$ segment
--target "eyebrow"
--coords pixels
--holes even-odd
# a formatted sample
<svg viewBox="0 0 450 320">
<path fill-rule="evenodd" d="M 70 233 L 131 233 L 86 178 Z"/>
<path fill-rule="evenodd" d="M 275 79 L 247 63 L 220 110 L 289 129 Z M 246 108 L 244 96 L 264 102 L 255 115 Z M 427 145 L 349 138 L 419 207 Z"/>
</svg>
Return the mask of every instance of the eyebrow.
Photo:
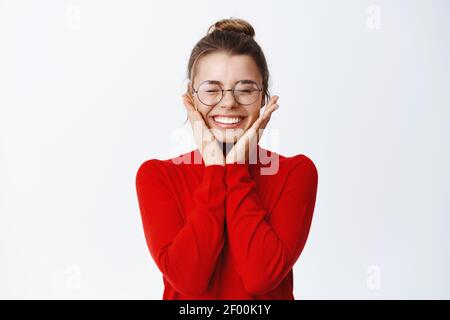
<svg viewBox="0 0 450 320">
<path fill-rule="evenodd" d="M 206 80 L 201 83 L 218 84 L 224 85 L 223 84 L 221 81 L 216 80 Z M 256 81 L 248 79 L 243 79 L 245 80 L 239 80 L 234 83 L 235 85 L 237 82 L 248 83 L 257 83 Z"/>
</svg>

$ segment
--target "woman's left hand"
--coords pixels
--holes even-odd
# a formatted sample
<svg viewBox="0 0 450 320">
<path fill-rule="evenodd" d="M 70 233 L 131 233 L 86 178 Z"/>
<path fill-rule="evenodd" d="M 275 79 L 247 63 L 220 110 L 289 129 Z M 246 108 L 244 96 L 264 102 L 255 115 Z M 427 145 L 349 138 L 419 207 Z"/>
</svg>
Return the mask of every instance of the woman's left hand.
<svg viewBox="0 0 450 320">
<path fill-rule="evenodd" d="M 279 108 L 279 105 L 275 103 L 278 101 L 279 96 L 273 96 L 266 107 L 264 112 L 253 124 L 239 139 L 228 153 L 226 157 L 226 164 L 235 163 L 245 163 L 249 160 L 250 150 L 249 151 L 250 146 L 254 147 L 255 149 L 262 135 L 263 131 L 267 125 L 270 119 L 272 112 Z"/>
</svg>

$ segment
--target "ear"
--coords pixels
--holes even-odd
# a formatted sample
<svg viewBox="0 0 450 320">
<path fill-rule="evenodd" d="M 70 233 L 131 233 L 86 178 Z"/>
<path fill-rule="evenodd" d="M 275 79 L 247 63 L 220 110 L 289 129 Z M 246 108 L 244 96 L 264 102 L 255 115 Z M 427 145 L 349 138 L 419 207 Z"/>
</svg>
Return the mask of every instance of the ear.
<svg viewBox="0 0 450 320">
<path fill-rule="evenodd" d="M 265 95 L 262 96 L 262 97 L 260 109 L 262 109 L 264 107 Z"/>
<path fill-rule="evenodd" d="M 192 95 L 191 84 L 190 80 L 187 84 L 186 93 L 187 94 L 188 94 Z"/>
<path fill-rule="evenodd" d="M 194 96 L 192 88 L 192 83 L 190 80 L 187 85 L 187 90 L 186 95 L 187 93 L 189 97 L 193 106 L 194 106 L 195 110 L 198 111 L 197 106 L 195 103 L 194 98 Z"/>
</svg>

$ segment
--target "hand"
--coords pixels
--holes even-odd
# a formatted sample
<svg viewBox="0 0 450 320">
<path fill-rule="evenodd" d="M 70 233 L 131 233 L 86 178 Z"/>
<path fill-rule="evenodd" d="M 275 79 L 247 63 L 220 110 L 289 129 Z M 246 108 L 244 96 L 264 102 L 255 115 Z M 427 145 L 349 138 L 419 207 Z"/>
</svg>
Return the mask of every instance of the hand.
<svg viewBox="0 0 450 320">
<path fill-rule="evenodd" d="M 239 139 L 233 147 L 228 153 L 226 157 L 226 164 L 235 163 L 246 163 L 250 156 L 250 153 L 255 150 L 250 150 L 250 148 L 255 149 L 262 135 L 263 131 L 267 125 L 270 119 L 272 112 L 279 108 L 279 105 L 275 103 L 278 101 L 279 96 L 273 96 L 266 107 L 264 112 L 253 124 Z"/>
<path fill-rule="evenodd" d="M 225 165 L 225 158 L 222 150 L 215 137 L 205 123 L 203 118 L 201 114 L 194 107 L 194 103 L 191 97 L 187 94 L 183 94 L 182 96 L 184 107 L 185 105 L 188 115 L 188 117 L 192 127 L 195 142 L 198 147 L 203 159 L 205 166 L 216 165 Z"/>
</svg>

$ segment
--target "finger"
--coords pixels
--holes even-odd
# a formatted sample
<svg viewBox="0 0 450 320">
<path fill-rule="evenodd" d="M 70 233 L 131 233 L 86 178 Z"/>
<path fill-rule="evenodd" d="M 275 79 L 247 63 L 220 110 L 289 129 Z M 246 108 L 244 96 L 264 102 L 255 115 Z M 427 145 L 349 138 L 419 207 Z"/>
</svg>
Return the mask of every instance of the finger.
<svg viewBox="0 0 450 320">
<path fill-rule="evenodd" d="M 200 114 L 199 113 L 195 105 L 194 101 L 191 96 L 187 94 L 183 94 L 182 97 L 183 103 L 185 106 L 188 112 L 196 114 L 196 113 Z"/>
<path fill-rule="evenodd" d="M 269 110 L 267 110 L 267 114 L 265 116 L 264 114 L 264 119 L 261 124 L 260 127 L 261 128 L 265 128 L 271 118 L 272 113 L 280 107 L 278 106 L 280 105 L 276 104 Z"/>
<path fill-rule="evenodd" d="M 268 122 L 268 117 L 270 120 L 270 115 L 273 111 L 277 109 L 278 107 L 276 103 L 280 97 L 275 95 L 276 96 L 271 97 L 262 115 L 260 115 L 258 119 L 254 122 L 251 128 L 255 130 L 258 130 L 262 125 L 265 121 Z"/>
<path fill-rule="evenodd" d="M 278 96 L 274 96 L 276 97 L 272 100 L 272 102 L 265 110 L 263 114 L 263 118 L 270 118 L 270 116 L 277 108 L 278 110 L 279 104 L 277 103 L 278 101 Z"/>
<path fill-rule="evenodd" d="M 212 133 L 210 132 L 208 127 L 203 117 L 199 111 L 193 109 L 191 101 L 188 96 L 187 94 L 183 95 L 183 101 L 185 105 L 188 112 L 188 118 L 192 128 L 194 132 L 194 136 L 199 136 L 199 139 L 204 139 L 211 140 L 212 138 Z"/>
<path fill-rule="evenodd" d="M 183 94 L 182 97 L 183 103 L 185 106 L 186 110 L 188 114 L 188 117 L 191 123 L 191 125 L 193 121 L 197 121 L 202 120 L 203 122 L 203 118 L 201 115 L 193 106 L 192 100 L 187 94 Z"/>
<path fill-rule="evenodd" d="M 267 110 L 267 113 L 264 114 L 262 118 L 263 118 L 258 128 L 259 129 L 256 129 L 258 136 L 258 141 L 259 141 L 268 123 L 271 118 L 272 113 L 277 109 L 278 109 L 279 105 L 275 104 L 270 110 Z"/>
<path fill-rule="evenodd" d="M 261 116 L 266 117 L 268 113 L 269 114 L 274 111 L 274 107 L 276 109 L 277 104 L 279 97 L 277 96 L 273 96 L 270 100 L 264 111 L 263 115 Z"/>
<path fill-rule="evenodd" d="M 273 111 L 275 111 L 280 106 L 277 104 L 270 104 L 261 116 L 256 120 L 252 127 L 253 129 L 257 130 L 258 128 L 265 127 L 270 119 L 270 117 Z"/>
<path fill-rule="evenodd" d="M 272 96 L 269 101 L 265 108 L 265 110 L 266 110 L 272 107 L 278 102 L 279 96 L 275 95 L 276 96 Z"/>
<path fill-rule="evenodd" d="M 239 140 L 246 141 L 249 139 L 252 139 L 256 137 L 260 138 L 265 127 L 270 119 L 271 113 L 279 107 L 276 103 L 278 100 L 278 96 L 273 96 L 267 105 L 267 106 L 263 114 L 258 117 L 258 118 L 248 130 L 241 136 Z"/>
<path fill-rule="evenodd" d="M 182 96 L 182 100 L 185 107 L 188 112 L 189 113 L 193 111 L 195 111 L 195 109 L 193 105 L 191 100 L 187 94 L 183 94 Z"/>
</svg>

